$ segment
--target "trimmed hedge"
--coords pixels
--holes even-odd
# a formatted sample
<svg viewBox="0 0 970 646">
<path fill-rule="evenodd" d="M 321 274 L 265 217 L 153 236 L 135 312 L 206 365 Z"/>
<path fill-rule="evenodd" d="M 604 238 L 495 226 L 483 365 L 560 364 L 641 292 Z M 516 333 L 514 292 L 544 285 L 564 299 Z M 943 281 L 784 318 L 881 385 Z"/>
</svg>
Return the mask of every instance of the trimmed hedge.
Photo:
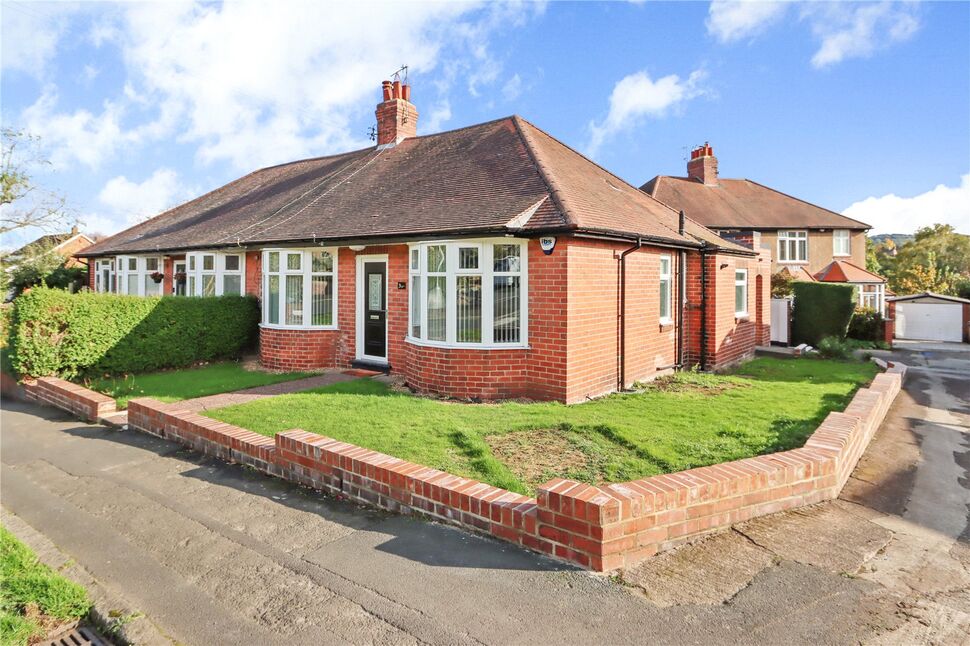
<svg viewBox="0 0 970 646">
<path fill-rule="evenodd" d="M 238 356 L 254 344 L 258 334 L 259 308 L 256 298 L 235 296 L 196 298 L 142 297 L 84 292 L 74 294 L 61 290 L 39 287 L 16 298 L 12 326 L 12 364 L 19 374 L 36 377 L 57 375 L 66 378 L 88 375 L 123 374 L 186 366 L 197 362 Z"/>
<path fill-rule="evenodd" d="M 834 336 L 841 340 L 845 338 L 854 309 L 854 294 L 855 288 L 851 285 L 824 283 L 796 282 L 793 287 L 794 295 L 793 307 L 792 336 L 794 344 L 807 343 L 816 347 L 824 337 Z"/>
</svg>

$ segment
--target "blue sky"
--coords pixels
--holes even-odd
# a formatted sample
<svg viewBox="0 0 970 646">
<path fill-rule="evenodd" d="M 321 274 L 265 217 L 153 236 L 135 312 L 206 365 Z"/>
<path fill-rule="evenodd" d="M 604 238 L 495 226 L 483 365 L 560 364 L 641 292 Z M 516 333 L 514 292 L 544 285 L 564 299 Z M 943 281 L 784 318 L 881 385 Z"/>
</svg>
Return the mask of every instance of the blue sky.
<svg viewBox="0 0 970 646">
<path fill-rule="evenodd" d="M 683 174 L 689 148 L 710 140 L 724 177 L 746 177 L 873 224 L 876 232 L 904 232 L 941 220 L 970 234 L 970 3 L 650 3 L 310 3 L 192 4 L 46 3 L 2 0 L 2 123 L 39 135 L 53 166 L 38 170 L 38 182 L 65 195 L 89 231 L 111 233 L 264 165 L 365 147 L 383 77 L 407 63 L 422 134 L 518 113 L 637 186 L 657 174 Z M 37 233 L 29 230 L 2 242 L 9 247 Z"/>
</svg>

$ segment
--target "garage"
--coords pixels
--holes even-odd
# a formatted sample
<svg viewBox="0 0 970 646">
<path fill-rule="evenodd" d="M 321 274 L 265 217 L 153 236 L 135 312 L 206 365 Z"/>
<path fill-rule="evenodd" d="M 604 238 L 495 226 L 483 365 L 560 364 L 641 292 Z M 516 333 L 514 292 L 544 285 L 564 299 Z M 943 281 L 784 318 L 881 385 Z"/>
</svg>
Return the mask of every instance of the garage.
<svg viewBox="0 0 970 646">
<path fill-rule="evenodd" d="M 927 292 L 922 294 L 891 298 L 886 300 L 894 305 L 895 313 L 895 338 L 900 339 L 953 342 L 966 341 L 970 316 L 970 300 Z"/>
</svg>

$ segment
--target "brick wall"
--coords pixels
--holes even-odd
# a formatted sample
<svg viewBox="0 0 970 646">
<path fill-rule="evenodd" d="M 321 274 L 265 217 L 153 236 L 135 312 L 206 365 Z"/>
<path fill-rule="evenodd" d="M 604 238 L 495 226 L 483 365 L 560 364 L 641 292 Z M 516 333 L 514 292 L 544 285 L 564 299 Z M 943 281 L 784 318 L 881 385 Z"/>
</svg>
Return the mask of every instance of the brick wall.
<svg viewBox="0 0 970 646">
<path fill-rule="evenodd" d="M 660 258 L 665 255 L 671 258 L 672 283 L 671 318 L 676 320 L 678 274 L 677 269 L 678 252 L 672 250 L 647 246 L 626 256 L 626 279 L 625 312 L 620 311 L 620 253 L 631 246 L 627 244 L 572 239 L 568 243 L 568 289 L 565 297 L 568 303 L 567 375 L 568 379 L 566 402 L 572 403 L 617 390 L 620 379 L 620 315 L 625 316 L 626 328 L 624 337 L 625 387 L 671 367 L 676 361 L 676 334 L 674 324 L 660 325 L 659 294 Z"/>
<path fill-rule="evenodd" d="M 274 370 L 299 371 L 338 367 L 338 348 L 341 332 L 337 330 L 318 330 L 278 329 L 261 326 L 259 331 L 260 343 L 260 362 L 266 367 Z"/>
<path fill-rule="evenodd" d="M 539 487 L 536 499 L 297 429 L 270 438 L 151 399 L 130 399 L 127 418 L 130 426 L 304 485 L 349 496 L 355 500 L 397 512 L 421 514 L 468 528 L 601 572 L 630 565 L 699 536 L 749 519 L 837 497 L 900 389 L 907 368 L 896 363 L 875 378 L 869 387 L 859 390 L 843 413 L 830 413 L 802 448 L 618 484 L 595 486 L 557 478 Z M 27 396 L 93 420 L 114 411 L 113 400 L 60 379 L 46 378 L 27 384 Z"/>
<path fill-rule="evenodd" d="M 26 397 L 31 400 L 51 405 L 76 415 L 88 421 L 95 422 L 101 417 L 116 412 L 116 402 L 112 398 L 56 377 L 45 377 L 34 380 L 25 380 L 23 384 Z"/>
<path fill-rule="evenodd" d="M 245 254 L 245 292 L 261 300 L 262 292 L 261 274 L 262 258 L 261 251 L 258 250 L 254 251 L 247 251 Z"/>
</svg>

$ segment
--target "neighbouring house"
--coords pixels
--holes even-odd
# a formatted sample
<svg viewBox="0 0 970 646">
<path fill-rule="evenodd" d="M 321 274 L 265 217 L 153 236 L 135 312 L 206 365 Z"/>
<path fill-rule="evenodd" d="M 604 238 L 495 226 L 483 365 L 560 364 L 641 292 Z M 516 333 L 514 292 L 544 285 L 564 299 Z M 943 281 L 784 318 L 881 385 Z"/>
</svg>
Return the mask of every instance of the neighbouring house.
<svg viewBox="0 0 970 646">
<path fill-rule="evenodd" d="M 44 235 L 21 247 L 11 252 L 4 257 L 5 264 L 10 268 L 16 267 L 19 263 L 38 254 L 55 253 L 65 257 L 65 267 L 73 268 L 85 265 L 78 258 L 79 253 L 94 244 L 95 240 L 80 231 L 75 224 L 70 231 L 65 233 Z"/>
<path fill-rule="evenodd" d="M 252 294 L 262 301 L 259 356 L 266 367 L 289 370 L 374 365 L 402 375 L 415 390 L 471 399 L 526 397 L 577 403 L 687 365 L 715 369 L 751 355 L 757 344 L 768 344 L 770 254 L 730 241 L 645 194 L 517 115 L 438 134 L 416 136 L 418 110 L 410 100 L 411 88 L 396 81 L 383 83 L 374 147 L 261 169 L 98 243 L 83 253 L 91 259 L 90 288 L 142 296 Z"/>
<path fill-rule="evenodd" d="M 57 234 L 46 234 L 15 250 L 3 256 L 3 271 L 12 274 L 26 261 L 50 254 L 56 254 L 64 258 L 63 266 L 69 268 L 82 267 L 86 264 L 79 259 L 78 254 L 95 243 L 94 238 L 80 232 L 75 224 L 69 232 Z M 4 296 L 5 301 L 13 298 L 16 293 L 15 288 L 10 288 Z"/>
<path fill-rule="evenodd" d="M 748 179 L 725 179 L 718 176 L 718 161 L 711 146 L 706 143 L 691 151 L 686 177 L 657 176 L 642 186 L 641 190 L 729 239 L 754 249 L 770 249 L 773 256 L 772 273 L 786 272 L 797 280 L 850 283 L 857 287 L 858 305 L 885 312 L 886 279 L 865 270 L 866 238 L 869 225 L 791 196 Z"/>
</svg>

